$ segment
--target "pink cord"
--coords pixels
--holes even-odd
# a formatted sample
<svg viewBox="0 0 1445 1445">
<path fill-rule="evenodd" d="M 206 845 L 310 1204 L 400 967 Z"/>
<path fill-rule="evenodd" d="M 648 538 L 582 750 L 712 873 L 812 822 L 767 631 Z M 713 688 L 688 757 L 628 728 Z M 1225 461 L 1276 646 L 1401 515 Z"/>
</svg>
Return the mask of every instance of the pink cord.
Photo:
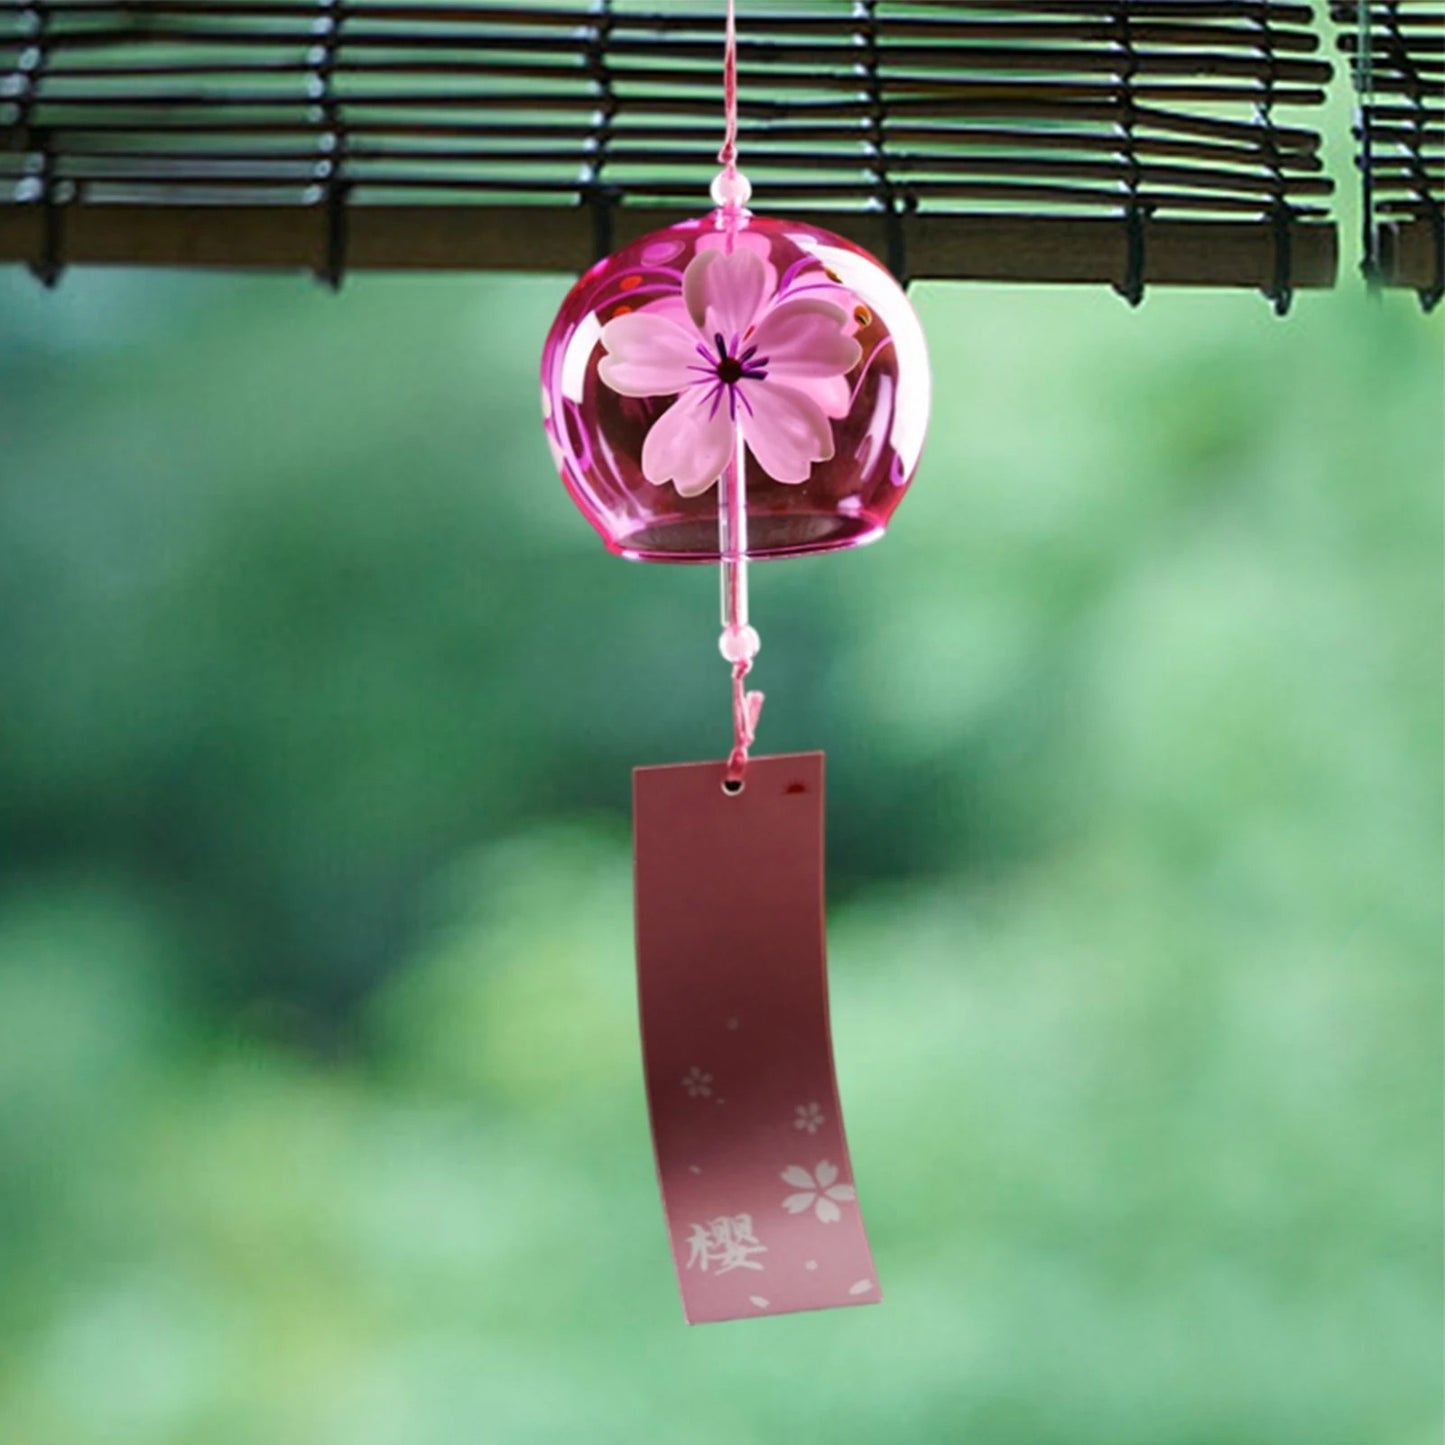
<svg viewBox="0 0 1445 1445">
<path fill-rule="evenodd" d="M 717 156 L 722 169 L 712 182 L 711 195 L 719 210 L 719 226 L 726 234 L 725 252 L 731 253 L 737 232 L 746 214 L 745 207 L 751 193 L 751 185 L 738 169 L 738 104 L 736 28 L 734 0 L 727 1 L 724 67 L 724 139 Z"/>
<path fill-rule="evenodd" d="M 745 680 L 752 667 L 751 660 L 745 659 L 734 663 L 732 677 L 734 734 L 735 743 L 726 765 L 725 780 L 729 785 L 740 786 L 743 782 L 748 760 L 748 752 L 755 738 L 757 724 L 764 697 L 760 692 L 745 690 Z"/>
<path fill-rule="evenodd" d="M 746 544 L 745 540 L 746 510 L 744 482 L 745 448 L 740 435 L 722 483 L 722 511 L 723 634 L 721 639 L 723 656 L 732 663 L 732 682 L 734 746 L 726 765 L 725 781 L 736 790 L 741 786 L 765 695 L 744 690 L 760 641 L 748 622 Z"/>
<path fill-rule="evenodd" d="M 725 131 L 724 142 L 718 154 L 718 160 L 730 177 L 736 172 L 738 119 L 737 82 L 736 25 L 734 0 L 728 0 L 726 15 L 726 29 L 724 75 Z"/>
<path fill-rule="evenodd" d="M 725 781 L 735 792 L 741 788 L 765 695 L 745 689 L 758 639 L 747 623 L 745 526 L 744 451 L 740 436 L 722 486 L 724 536 L 726 540 L 722 561 L 724 585 L 724 642 L 731 637 L 739 647 L 745 635 L 751 638 L 751 651 L 731 657 L 734 743 L 725 768 Z M 723 168 L 720 192 L 715 184 L 714 195 L 720 199 L 727 236 L 727 249 L 730 253 L 743 213 L 741 207 L 748 189 L 737 169 L 738 108 L 735 0 L 727 0 L 724 71 L 725 138 L 717 157 Z"/>
</svg>

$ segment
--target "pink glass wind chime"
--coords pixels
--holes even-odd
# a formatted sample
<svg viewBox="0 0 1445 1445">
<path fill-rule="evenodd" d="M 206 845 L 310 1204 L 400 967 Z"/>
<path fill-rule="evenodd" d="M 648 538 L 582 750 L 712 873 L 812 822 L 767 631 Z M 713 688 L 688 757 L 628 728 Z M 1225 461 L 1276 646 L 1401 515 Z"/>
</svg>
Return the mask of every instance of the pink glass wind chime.
<svg viewBox="0 0 1445 1445">
<path fill-rule="evenodd" d="M 858 1208 L 835 1082 L 828 1019 L 823 901 L 823 754 L 749 758 L 763 698 L 745 685 L 761 642 L 748 617 L 748 561 L 850 548 L 880 537 L 915 473 L 926 432 L 931 382 L 921 326 L 897 281 L 872 256 L 841 237 L 797 221 L 759 218 L 746 209 L 752 188 L 737 166 L 736 23 L 728 0 L 724 68 L 725 132 L 709 215 L 645 235 L 593 266 L 566 297 L 545 344 L 542 365 L 543 420 L 556 465 L 573 499 L 612 551 L 630 559 L 720 563 L 722 583 L 721 653 L 732 669 L 733 748 L 726 760 L 634 771 L 636 945 L 646 1085 L 660 1187 L 685 1314 L 697 1322 L 877 1301 L 880 1292 Z"/>
</svg>

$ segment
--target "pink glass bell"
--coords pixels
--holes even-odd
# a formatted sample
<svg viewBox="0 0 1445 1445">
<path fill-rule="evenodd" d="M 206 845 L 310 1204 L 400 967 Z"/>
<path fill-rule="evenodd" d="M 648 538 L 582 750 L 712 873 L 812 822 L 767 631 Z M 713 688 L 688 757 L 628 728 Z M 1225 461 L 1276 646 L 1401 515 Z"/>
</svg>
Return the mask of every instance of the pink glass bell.
<svg viewBox="0 0 1445 1445">
<path fill-rule="evenodd" d="M 568 294 L 544 344 L 541 380 L 545 427 L 556 465 L 574 500 L 612 551 L 633 560 L 719 562 L 719 513 L 725 503 L 720 479 L 739 458 L 745 475 L 745 521 L 736 555 L 752 559 L 828 551 L 867 543 L 881 535 L 916 471 L 928 423 L 930 371 L 920 323 L 896 280 L 873 257 L 849 241 L 811 225 L 722 211 L 643 236 L 591 268 Z"/>
</svg>

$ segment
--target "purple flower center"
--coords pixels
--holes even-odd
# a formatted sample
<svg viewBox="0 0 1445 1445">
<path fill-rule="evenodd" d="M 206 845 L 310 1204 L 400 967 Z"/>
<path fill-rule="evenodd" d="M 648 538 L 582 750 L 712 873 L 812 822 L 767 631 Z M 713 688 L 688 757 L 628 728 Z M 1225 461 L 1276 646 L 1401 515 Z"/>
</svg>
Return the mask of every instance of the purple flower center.
<svg viewBox="0 0 1445 1445">
<path fill-rule="evenodd" d="M 756 343 L 739 352 L 740 337 L 734 335 L 729 343 L 722 333 L 714 333 L 715 353 L 699 342 L 696 351 L 706 365 L 693 365 L 688 369 L 700 375 L 694 385 L 709 385 L 711 405 L 709 419 L 715 416 L 723 396 L 727 395 L 730 418 L 735 419 L 738 399 L 751 416 L 752 408 L 746 396 L 738 390 L 739 383 L 745 380 L 761 381 L 766 379 L 769 358 L 756 356 Z"/>
</svg>

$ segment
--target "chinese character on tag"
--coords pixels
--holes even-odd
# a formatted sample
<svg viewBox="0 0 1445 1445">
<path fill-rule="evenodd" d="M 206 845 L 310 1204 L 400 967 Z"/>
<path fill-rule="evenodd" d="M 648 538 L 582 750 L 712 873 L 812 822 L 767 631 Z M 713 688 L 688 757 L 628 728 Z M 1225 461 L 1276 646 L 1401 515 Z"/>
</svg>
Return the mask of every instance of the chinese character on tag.
<svg viewBox="0 0 1445 1445">
<path fill-rule="evenodd" d="M 757 1240 L 751 1215 L 744 1213 L 733 1216 L 721 1216 L 705 1224 L 694 1224 L 689 1239 L 690 1255 L 686 1265 L 690 1269 L 696 1266 L 705 1274 L 710 1265 L 716 1265 L 718 1275 L 740 1268 L 763 1270 L 763 1265 L 750 1257 L 755 1254 L 766 1252 L 766 1247 Z"/>
</svg>

